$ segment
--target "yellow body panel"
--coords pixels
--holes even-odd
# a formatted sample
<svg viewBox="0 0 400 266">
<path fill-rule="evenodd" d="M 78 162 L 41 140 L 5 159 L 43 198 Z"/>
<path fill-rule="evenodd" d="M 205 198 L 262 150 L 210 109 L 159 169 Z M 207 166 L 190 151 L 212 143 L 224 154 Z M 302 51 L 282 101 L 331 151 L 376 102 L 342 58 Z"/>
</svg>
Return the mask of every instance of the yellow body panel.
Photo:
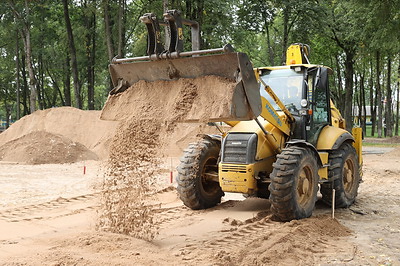
<svg viewBox="0 0 400 266">
<path fill-rule="evenodd" d="M 286 118 L 288 118 L 284 115 L 280 116 L 277 111 L 275 111 L 271 104 L 263 97 L 261 97 L 262 105 L 262 106 L 266 108 L 262 108 L 261 116 L 264 118 L 287 135 L 290 135 L 290 129 L 287 123 L 286 122 Z"/>
<path fill-rule="evenodd" d="M 353 144 L 353 146 L 356 150 L 358 156 L 359 162 L 360 167 L 363 163 L 362 152 L 362 128 L 358 128 L 360 127 L 356 128 L 353 128 L 352 130 L 352 134 L 355 140 L 355 141 Z"/>
<path fill-rule="evenodd" d="M 291 44 L 287 50 L 286 55 L 286 65 L 301 64 L 302 62 L 302 55 L 301 46 L 297 44 Z"/>
<path fill-rule="evenodd" d="M 228 124 L 228 125 L 233 127 L 234 126 L 240 122 L 241 121 L 224 121 L 224 123 Z"/>
<path fill-rule="evenodd" d="M 226 164 L 220 163 L 218 169 L 219 167 L 219 183 L 221 187 L 224 192 L 231 192 L 246 193 L 251 194 L 252 192 L 257 190 L 257 183 L 254 177 L 254 164 L 245 165 L 237 164 Z"/>
<path fill-rule="evenodd" d="M 318 151 L 323 150 L 331 150 L 335 143 L 338 138 L 342 135 L 349 132 L 343 129 L 332 126 L 327 126 L 322 129 L 322 130 L 319 135 L 317 145 L 316 147 Z"/>
<path fill-rule="evenodd" d="M 229 132 L 252 133 L 256 133 L 258 136 L 258 142 L 256 156 L 256 160 L 260 160 L 275 155 L 274 148 L 272 144 L 268 140 L 258 125 L 255 121 L 242 121 L 236 124 Z M 272 135 L 275 141 L 274 145 L 277 145 L 281 148 L 283 148 L 285 143 L 285 136 L 283 132 L 273 125 L 265 120 L 260 116 L 258 119 L 266 130 L 268 132 Z M 278 114 L 285 123 L 284 115 L 282 112 L 278 112 Z"/>
<path fill-rule="evenodd" d="M 297 64 L 293 65 L 289 65 L 277 66 L 261 67 L 254 69 L 255 72 L 256 70 L 258 74 L 256 75 L 257 79 L 259 77 L 259 73 L 263 71 L 261 70 L 270 70 L 270 71 L 274 70 L 285 69 L 289 69 L 293 68 L 297 66 L 309 68 L 316 67 L 323 67 L 327 69 L 328 69 L 328 73 L 331 74 L 333 73 L 333 70 L 330 68 L 326 66 L 321 65 L 309 64 Z"/>
<path fill-rule="evenodd" d="M 327 152 L 318 152 L 322 163 L 323 167 L 319 169 L 318 173 L 321 179 L 328 179 L 328 169 L 327 164 L 328 166 L 329 153 Z"/>
<path fill-rule="evenodd" d="M 256 177 L 259 171 L 263 171 L 272 172 L 272 164 L 275 160 L 275 157 L 270 157 L 265 160 L 251 164 L 246 165 L 244 164 L 240 164 L 220 163 L 218 169 L 219 167 L 219 183 L 221 187 L 224 192 L 235 192 L 240 193 L 251 194 L 258 190 Z"/>
<path fill-rule="evenodd" d="M 245 133 L 256 133 L 258 137 L 258 144 L 255 158 L 257 162 L 249 165 L 243 164 L 219 163 L 219 180 L 222 190 L 226 192 L 236 192 L 240 193 L 251 194 L 257 190 L 257 182 L 256 177 L 260 171 L 265 171 L 268 173 L 272 172 L 272 164 L 276 159 L 274 149 L 275 144 L 281 148 L 285 145 L 285 135 L 281 130 L 265 120 L 261 117 L 257 118 L 263 126 L 270 134 L 274 140 L 273 144 L 270 143 L 259 126 L 255 121 L 241 121 L 240 123 L 236 123 L 229 132 L 232 133 L 236 132 Z M 286 118 L 282 111 L 277 113 L 284 123 L 286 123 Z"/>
<path fill-rule="evenodd" d="M 334 104 L 332 100 L 330 100 L 331 116 L 332 124 L 334 127 L 343 128 L 343 129 L 346 127 L 344 118 L 341 116 L 340 112 Z"/>
</svg>

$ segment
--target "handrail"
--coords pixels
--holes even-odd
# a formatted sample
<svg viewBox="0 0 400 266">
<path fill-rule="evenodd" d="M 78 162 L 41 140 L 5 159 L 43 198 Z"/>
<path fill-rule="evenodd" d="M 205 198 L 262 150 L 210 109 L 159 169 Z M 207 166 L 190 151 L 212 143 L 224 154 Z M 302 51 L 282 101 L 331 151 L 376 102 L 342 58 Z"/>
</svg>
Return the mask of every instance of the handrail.
<svg viewBox="0 0 400 266">
<path fill-rule="evenodd" d="M 176 59 L 174 58 L 193 56 L 200 55 L 216 53 L 225 53 L 234 52 L 234 51 L 233 47 L 229 44 L 225 44 L 223 48 L 218 48 L 202 50 L 183 52 L 177 53 L 179 52 L 174 52 L 170 53 L 166 52 L 158 55 L 157 54 L 153 54 L 149 56 L 145 56 L 126 58 L 120 58 L 114 57 L 112 61 L 113 64 L 117 64 L 129 62 L 140 61 L 151 61 L 165 59 Z"/>
</svg>

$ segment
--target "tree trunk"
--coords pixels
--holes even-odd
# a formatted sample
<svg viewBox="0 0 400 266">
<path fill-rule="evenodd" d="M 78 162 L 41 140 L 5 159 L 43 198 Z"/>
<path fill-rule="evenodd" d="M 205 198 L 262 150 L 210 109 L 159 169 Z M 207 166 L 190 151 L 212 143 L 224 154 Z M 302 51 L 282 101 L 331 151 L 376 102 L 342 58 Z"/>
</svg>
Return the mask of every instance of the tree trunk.
<svg viewBox="0 0 400 266">
<path fill-rule="evenodd" d="M 61 0 L 63 1 L 64 11 L 64 16 L 66 27 L 68 38 L 68 43 L 71 59 L 72 72 L 74 85 L 75 102 L 75 106 L 80 109 L 82 109 L 82 105 L 79 78 L 77 61 L 76 52 L 76 48 L 75 48 L 73 35 L 72 28 L 69 15 L 68 4 L 68 0 Z"/>
<path fill-rule="evenodd" d="M 344 110 L 345 102 L 344 104 L 343 90 L 341 69 L 339 61 L 338 55 L 335 55 L 336 66 L 337 82 L 336 96 L 336 100 L 335 104 L 340 111 L 340 112 L 344 114 Z"/>
<path fill-rule="evenodd" d="M 46 99 L 45 84 L 45 74 L 43 58 L 43 49 L 38 49 L 38 60 L 37 64 L 38 66 L 37 70 L 38 84 L 37 83 L 38 96 L 39 108 L 41 109 L 45 109 L 51 107 L 47 98 Z M 38 26 L 39 30 L 39 37 L 40 39 L 44 39 L 46 33 L 45 32 L 44 28 L 46 24 L 45 15 L 42 13 L 39 15 L 40 19 L 40 25 Z M 43 12 L 43 9 L 39 9 L 41 10 L 38 12 Z"/>
<path fill-rule="evenodd" d="M 289 31 L 288 33 L 289 15 L 289 7 L 287 4 L 283 9 L 283 34 L 282 53 L 282 61 L 281 59 L 282 64 L 286 64 L 286 51 L 288 47 L 288 37 Z"/>
<path fill-rule="evenodd" d="M 65 98 L 64 105 L 67 106 L 72 106 L 71 97 L 71 84 L 70 79 L 71 75 L 70 70 L 70 57 L 68 51 L 66 51 L 66 55 L 64 67 L 65 68 L 64 71 L 65 74 L 64 79 L 64 85 L 63 89 L 64 95 L 64 100 Z"/>
<path fill-rule="evenodd" d="M 162 1 L 163 5 L 163 10 L 164 14 L 168 9 L 168 5 L 169 6 L 168 0 L 164 0 Z"/>
<path fill-rule="evenodd" d="M 5 87 L 4 92 L 5 92 L 4 103 L 6 118 L 6 127 L 7 129 L 10 125 L 10 113 L 11 109 L 8 103 L 8 89 L 6 88 Z"/>
<path fill-rule="evenodd" d="M 167 0 L 162 0 L 163 6 L 163 12 L 166 13 L 169 9 L 169 1 Z M 168 27 L 164 27 L 164 32 L 165 36 L 168 36 L 168 31 L 169 31 Z"/>
<path fill-rule="evenodd" d="M 109 11 L 109 0 L 103 0 L 104 16 L 105 40 L 106 38 L 107 50 L 110 64 L 115 55 L 114 43 L 112 38 L 111 29 L 111 23 Z M 110 91 L 113 87 L 112 81 L 110 77 L 108 77 L 109 87 Z"/>
<path fill-rule="evenodd" d="M 49 107 L 56 107 L 57 103 L 58 94 L 59 90 L 58 85 L 56 88 L 55 86 L 51 92 L 51 97 L 48 97 L 48 102 L 47 100 Z M 61 101 L 63 102 L 63 100 L 61 97 Z M 60 96 L 62 96 L 61 94 Z"/>
<path fill-rule="evenodd" d="M 125 0 L 119 0 L 118 19 L 118 56 L 121 57 L 121 58 L 125 56 L 125 4 L 126 6 Z"/>
<path fill-rule="evenodd" d="M 86 13 L 85 17 L 87 29 L 88 29 L 86 36 L 86 52 L 88 64 L 87 66 L 88 96 L 88 110 L 94 110 L 94 87 L 95 77 L 94 73 L 95 57 L 95 49 L 96 27 L 96 15 L 94 9 L 90 8 Z M 85 1 L 86 8 L 88 7 Z M 93 6 L 93 3 L 89 4 Z"/>
<path fill-rule="evenodd" d="M 29 77 L 30 99 L 30 113 L 32 113 L 36 111 L 37 96 L 37 91 L 36 86 L 37 82 L 35 76 L 32 61 L 32 52 L 30 34 L 29 8 L 28 0 L 25 0 L 25 19 L 23 33 L 26 58 L 26 62 L 28 70 Z"/>
<path fill-rule="evenodd" d="M 267 41 L 267 46 L 269 58 L 269 65 L 273 66 L 274 65 L 274 57 L 273 50 L 271 46 L 270 36 L 269 27 L 269 23 L 267 19 L 267 15 L 265 14 L 263 14 L 264 18 L 264 23 L 266 35 Z"/>
<path fill-rule="evenodd" d="M 346 121 L 346 128 L 350 133 L 353 127 L 352 112 L 353 90 L 353 86 L 354 66 L 354 57 L 355 53 L 353 50 L 349 49 L 345 51 L 346 55 L 345 66 L 345 100 L 344 113 L 344 117 Z"/>
<path fill-rule="evenodd" d="M 380 69 L 380 51 L 376 51 L 376 85 L 377 97 L 376 101 L 378 105 L 377 109 L 378 115 L 377 124 L 378 138 L 382 138 L 383 115 L 382 93 L 381 90 L 380 78 L 381 74 Z"/>
<path fill-rule="evenodd" d="M 399 119 L 400 101 L 400 67 L 400 60 L 399 58 L 398 71 L 397 89 L 397 99 L 396 112 L 395 135 L 398 136 L 399 134 Z"/>
<path fill-rule="evenodd" d="M 41 52 L 39 52 L 37 66 L 38 64 L 37 71 L 38 80 L 37 85 L 37 89 L 38 99 L 39 109 L 43 110 L 44 108 L 45 110 L 45 106 L 44 87 L 44 80 L 43 69 L 42 56 Z"/>
<path fill-rule="evenodd" d="M 21 69 L 23 82 L 22 97 L 23 111 L 23 115 L 25 115 L 29 114 L 28 97 L 28 83 L 27 79 L 26 66 L 25 62 L 26 62 L 25 58 L 26 58 L 24 54 L 22 54 L 21 57 L 22 64 L 20 65 L 22 66 Z"/>
<path fill-rule="evenodd" d="M 26 29 L 25 43 L 26 57 L 28 69 L 29 78 L 30 96 L 30 113 L 36 112 L 37 94 L 36 85 L 37 83 L 34 72 L 32 61 L 32 53 L 30 35 L 30 30 L 28 25 L 27 24 L 25 31 Z M 27 5 L 28 6 L 27 0 L 25 0 L 26 6 L 28 9 Z M 28 18 L 28 13 L 27 16 Z"/>
<path fill-rule="evenodd" d="M 104 14 L 104 19 L 105 35 L 107 47 L 108 56 L 109 58 L 109 62 L 111 62 L 115 55 L 115 51 L 112 36 L 111 31 L 111 27 L 109 9 L 109 0 L 103 0 Z"/>
<path fill-rule="evenodd" d="M 94 110 L 95 108 L 94 102 L 95 102 L 94 90 L 95 84 L 95 56 L 96 44 L 95 42 L 96 38 L 95 33 L 95 29 L 93 30 L 92 41 L 92 48 L 88 72 L 89 77 L 88 88 L 88 106 L 89 110 Z M 95 15 L 93 15 L 93 27 L 95 27 L 95 20 Z"/>
<path fill-rule="evenodd" d="M 355 79 L 354 86 L 356 95 L 355 95 L 354 99 L 355 98 L 356 105 L 353 106 L 358 106 L 358 112 L 357 117 L 358 123 L 356 124 L 360 127 L 362 127 L 362 100 L 361 89 L 361 85 L 362 84 L 358 85 L 358 78 L 356 74 Z M 354 117 L 356 115 L 354 111 L 353 114 Z M 358 96 L 357 94 L 358 92 Z M 354 119 L 353 120 L 354 122 Z"/>
<path fill-rule="evenodd" d="M 192 16 L 192 9 L 193 11 L 192 5 L 192 1 L 190 0 L 189 1 L 185 1 L 186 9 L 186 18 L 189 19 L 195 19 Z"/>
<path fill-rule="evenodd" d="M 16 66 L 16 120 L 20 119 L 21 115 L 20 106 L 20 74 L 19 55 L 19 35 L 17 30 L 16 32 L 16 51 L 15 56 L 16 58 L 15 62 Z"/>
<path fill-rule="evenodd" d="M 36 109 L 37 96 L 36 85 L 36 80 L 33 67 L 32 60 L 32 53 L 30 35 L 30 25 L 29 16 L 30 12 L 29 7 L 28 0 L 25 0 L 24 5 L 24 13 L 21 15 L 18 11 L 13 1 L 9 1 L 8 3 L 14 15 L 15 20 L 19 20 L 23 26 L 20 30 L 24 45 L 25 55 L 22 55 L 24 62 L 22 72 L 23 70 L 24 82 L 25 87 L 23 95 L 24 97 L 24 113 L 33 113 Z M 29 78 L 30 100 L 30 106 L 28 112 L 28 105 L 26 100 L 27 96 L 28 85 L 26 77 L 26 73 L 25 64 L 28 69 Z"/>
<path fill-rule="evenodd" d="M 392 98 L 391 79 L 391 57 L 389 53 L 387 61 L 387 83 L 386 108 L 385 116 L 386 128 L 386 136 L 391 137 L 393 136 L 392 129 L 393 122 L 392 119 Z"/>
<path fill-rule="evenodd" d="M 53 93 L 54 91 L 53 96 L 52 105 L 53 107 L 56 106 L 57 94 L 60 96 L 60 99 L 63 106 L 67 105 L 65 103 L 65 102 L 63 94 L 58 83 L 52 75 L 48 68 L 47 69 L 47 73 L 51 80 L 54 88 Z"/>
<path fill-rule="evenodd" d="M 364 69 L 363 72 L 360 77 L 360 99 L 362 111 L 361 123 L 361 127 L 365 137 L 366 133 L 366 106 L 365 87 L 365 78 Z"/>
<path fill-rule="evenodd" d="M 370 64 L 370 80 L 369 84 L 370 88 L 370 105 L 371 119 L 372 125 L 371 132 L 371 136 L 372 138 L 375 134 L 376 122 L 376 97 L 374 97 L 374 93 L 373 84 L 374 84 L 373 80 L 373 64 L 371 59 Z"/>
</svg>

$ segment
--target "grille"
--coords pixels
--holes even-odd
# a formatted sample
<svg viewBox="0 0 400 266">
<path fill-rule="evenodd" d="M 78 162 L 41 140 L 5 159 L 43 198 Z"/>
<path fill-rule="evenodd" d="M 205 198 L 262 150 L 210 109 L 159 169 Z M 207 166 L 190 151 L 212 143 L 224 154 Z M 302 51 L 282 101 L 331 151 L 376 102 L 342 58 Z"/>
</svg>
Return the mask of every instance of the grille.
<svg viewBox="0 0 400 266">
<path fill-rule="evenodd" d="M 242 165 L 236 165 L 222 164 L 221 170 L 224 172 L 233 172 L 246 173 L 247 170 L 245 165 L 241 166 Z"/>
<path fill-rule="evenodd" d="M 224 161 L 229 162 L 246 163 L 247 146 L 248 142 L 247 140 L 239 140 L 241 141 L 235 140 L 227 140 L 225 144 L 224 155 Z"/>
<path fill-rule="evenodd" d="M 255 154 L 257 142 L 257 135 L 253 133 L 230 133 L 225 139 L 223 143 L 222 158 L 222 162 L 230 163 L 234 163 L 247 164 L 253 162 L 255 159 Z"/>
</svg>

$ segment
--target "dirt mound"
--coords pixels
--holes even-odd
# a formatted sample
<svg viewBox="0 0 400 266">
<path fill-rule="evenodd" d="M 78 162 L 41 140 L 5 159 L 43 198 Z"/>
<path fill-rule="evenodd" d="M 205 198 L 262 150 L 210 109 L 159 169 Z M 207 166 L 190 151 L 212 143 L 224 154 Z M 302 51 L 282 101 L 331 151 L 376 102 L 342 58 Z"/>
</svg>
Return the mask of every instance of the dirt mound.
<svg viewBox="0 0 400 266">
<path fill-rule="evenodd" d="M 338 221 L 326 216 L 319 216 L 301 220 L 296 220 L 286 223 L 273 223 L 274 230 L 266 231 L 262 234 L 249 245 L 227 256 L 222 251 L 216 254 L 216 259 L 228 262 L 234 265 L 269 265 L 277 262 L 281 265 L 313 265 L 316 261 L 313 260 L 320 253 L 324 253 L 326 248 L 325 243 L 344 236 L 348 236 L 352 233 L 348 228 L 342 225 Z M 264 219 L 268 221 L 270 217 Z"/>
<path fill-rule="evenodd" d="M 59 135 L 57 135 L 42 131 L 35 131 L 23 136 L 8 142 L 1 146 L 0 155 L 0 159 L 4 161 L 19 162 L 29 164 L 50 164 L 71 163 L 84 160 L 97 160 L 98 156 L 89 150 L 82 144 L 74 142 L 67 138 Z"/>
<path fill-rule="evenodd" d="M 43 110 L 39 110 L 30 115 L 25 116 L 19 120 L 4 132 L 0 134 L 0 146 L 12 140 L 16 139 L 33 132 L 42 131 L 66 137 L 72 141 L 80 143 L 90 150 L 96 153 L 102 160 L 108 156 L 110 140 L 115 132 L 118 122 L 112 121 L 103 121 L 99 119 L 100 115 L 100 111 L 92 111 L 82 110 L 71 107 L 59 107 Z"/>
</svg>

